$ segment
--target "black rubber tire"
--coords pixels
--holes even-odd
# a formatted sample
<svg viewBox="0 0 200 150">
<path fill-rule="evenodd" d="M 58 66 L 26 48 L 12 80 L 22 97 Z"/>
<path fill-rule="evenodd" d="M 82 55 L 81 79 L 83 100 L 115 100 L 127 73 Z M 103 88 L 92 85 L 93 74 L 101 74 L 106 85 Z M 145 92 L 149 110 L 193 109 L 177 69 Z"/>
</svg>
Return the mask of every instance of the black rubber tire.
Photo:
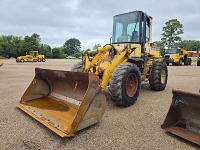
<svg viewBox="0 0 200 150">
<path fill-rule="evenodd" d="M 120 106 L 127 107 L 134 104 L 134 103 L 137 99 L 138 98 L 141 87 L 141 74 L 139 68 L 135 65 L 131 63 L 127 62 L 121 64 L 116 67 L 110 78 L 109 83 L 108 89 L 109 89 L 112 99 L 116 104 Z M 135 87 L 133 94 L 133 96 L 129 96 L 127 95 L 126 86 L 127 83 L 126 82 L 128 78 L 131 75 L 133 75 L 137 82 L 137 84 Z"/>
<path fill-rule="evenodd" d="M 161 91 L 165 89 L 167 82 L 168 75 L 168 71 L 166 62 L 162 61 L 164 62 L 154 62 L 152 68 L 151 73 L 149 79 L 150 88 L 153 90 L 157 91 Z M 165 80 L 166 81 L 162 82 L 162 76 L 161 78 L 163 68 L 165 72 Z"/>
<path fill-rule="evenodd" d="M 182 66 L 183 60 L 181 59 L 179 59 L 179 63 L 178 61 L 177 66 Z"/>
<path fill-rule="evenodd" d="M 47 60 L 44 58 L 43 57 L 42 62 L 45 62 Z"/>
<path fill-rule="evenodd" d="M 38 62 L 41 62 L 41 59 L 39 57 Z"/>
<path fill-rule="evenodd" d="M 24 63 L 24 59 L 21 59 L 20 62 L 23 63 Z"/>
<path fill-rule="evenodd" d="M 82 68 L 82 61 L 81 61 L 77 63 L 71 68 L 71 71 L 76 72 L 81 72 Z"/>
<path fill-rule="evenodd" d="M 187 60 L 188 65 L 191 65 L 192 64 L 192 60 L 193 59 L 189 58 Z"/>
<path fill-rule="evenodd" d="M 184 65 L 189 65 L 188 62 L 189 64 L 188 57 L 185 61 L 184 59 Z"/>
</svg>

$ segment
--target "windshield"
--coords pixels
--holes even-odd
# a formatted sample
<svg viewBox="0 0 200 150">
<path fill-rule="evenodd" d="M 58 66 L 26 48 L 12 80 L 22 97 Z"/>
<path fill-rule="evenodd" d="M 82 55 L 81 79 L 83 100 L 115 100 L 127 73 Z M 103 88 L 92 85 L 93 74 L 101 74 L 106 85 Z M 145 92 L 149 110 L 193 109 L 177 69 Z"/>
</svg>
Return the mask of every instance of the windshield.
<svg viewBox="0 0 200 150">
<path fill-rule="evenodd" d="M 125 14 L 114 16 L 113 32 L 112 41 L 113 43 L 124 42 L 140 42 L 139 39 L 139 28 L 140 16 L 140 12 L 130 12 Z"/>
<path fill-rule="evenodd" d="M 160 48 L 156 47 L 151 47 L 151 50 L 160 51 Z"/>
<path fill-rule="evenodd" d="M 167 49 L 166 55 L 167 54 L 174 54 L 178 53 L 178 50 L 176 49 Z"/>
</svg>

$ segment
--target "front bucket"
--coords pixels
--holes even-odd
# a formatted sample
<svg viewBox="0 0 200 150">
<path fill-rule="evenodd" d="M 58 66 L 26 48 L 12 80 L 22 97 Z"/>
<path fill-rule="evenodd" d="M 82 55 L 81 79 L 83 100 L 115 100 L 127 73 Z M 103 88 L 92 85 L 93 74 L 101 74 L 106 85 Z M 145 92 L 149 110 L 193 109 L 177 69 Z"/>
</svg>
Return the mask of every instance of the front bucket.
<svg viewBox="0 0 200 150">
<path fill-rule="evenodd" d="M 167 115 L 164 122 L 161 126 L 161 128 L 165 130 L 181 137 L 197 144 L 200 145 L 200 93 L 195 93 L 176 89 L 172 90 L 173 94 L 172 103 L 170 107 Z"/>
<path fill-rule="evenodd" d="M 35 77 L 22 97 L 20 102 L 17 106 L 25 112 L 37 120 L 56 133 L 62 137 L 66 137 L 73 136 L 77 131 L 92 125 L 98 122 L 102 117 L 105 111 L 106 104 L 106 100 L 105 95 L 101 90 L 99 83 L 99 77 L 92 73 L 86 73 L 63 71 L 35 68 Z"/>
</svg>

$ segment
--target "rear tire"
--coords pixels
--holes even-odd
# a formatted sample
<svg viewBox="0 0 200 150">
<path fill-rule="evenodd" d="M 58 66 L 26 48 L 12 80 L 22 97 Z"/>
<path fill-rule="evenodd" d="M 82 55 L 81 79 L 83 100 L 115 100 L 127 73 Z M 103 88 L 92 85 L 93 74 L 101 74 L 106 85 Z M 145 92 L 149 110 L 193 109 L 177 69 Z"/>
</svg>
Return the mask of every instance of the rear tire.
<svg viewBox="0 0 200 150">
<path fill-rule="evenodd" d="M 154 62 L 152 68 L 149 80 L 150 88 L 153 90 L 157 91 L 161 91 L 165 89 L 167 82 L 168 74 L 167 65 L 164 61 L 162 62 Z"/>
<path fill-rule="evenodd" d="M 179 66 L 181 66 L 183 62 L 183 60 L 181 59 L 178 60 L 180 61 L 176 64 Z"/>
<path fill-rule="evenodd" d="M 41 62 L 41 59 L 39 57 L 38 62 Z"/>
<path fill-rule="evenodd" d="M 189 66 L 190 65 L 192 64 L 192 59 L 190 58 L 189 57 L 187 61 Z"/>
<path fill-rule="evenodd" d="M 45 62 L 46 61 L 44 57 L 42 60 L 42 62 Z"/>
<path fill-rule="evenodd" d="M 112 97 L 112 99 L 117 105 L 125 107 L 129 106 L 134 104 L 134 103 L 137 99 L 138 98 L 141 87 L 141 74 L 139 68 L 135 65 L 131 63 L 127 62 L 125 63 L 123 63 L 117 66 L 111 76 L 109 82 L 109 86 L 108 88 Z"/>
<path fill-rule="evenodd" d="M 77 63 L 70 69 L 74 72 L 81 72 L 82 68 L 82 61 Z"/>
<path fill-rule="evenodd" d="M 197 60 L 197 66 L 200 66 L 200 60 Z"/>
<path fill-rule="evenodd" d="M 24 63 L 24 59 L 21 59 L 20 62 L 23 63 Z"/>
</svg>

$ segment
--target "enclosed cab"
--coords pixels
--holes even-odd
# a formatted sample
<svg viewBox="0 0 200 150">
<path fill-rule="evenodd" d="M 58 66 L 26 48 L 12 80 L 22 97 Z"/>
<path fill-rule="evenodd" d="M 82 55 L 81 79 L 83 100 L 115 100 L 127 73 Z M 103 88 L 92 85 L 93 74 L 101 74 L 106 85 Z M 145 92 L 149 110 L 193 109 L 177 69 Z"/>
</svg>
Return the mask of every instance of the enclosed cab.
<svg viewBox="0 0 200 150">
<path fill-rule="evenodd" d="M 153 46 L 151 48 L 150 54 L 154 56 L 155 57 L 161 57 L 160 48 Z"/>
<path fill-rule="evenodd" d="M 189 57 L 189 53 L 183 48 L 169 48 L 171 49 L 167 49 L 165 55 L 165 57 L 164 57 L 167 64 L 168 66 L 171 62 L 172 64 L 173 65 L 182 65 L 184 62 L 184 65 L 191 65 L 192 61 L 191 57 L 190 59 Z"/>
<path fill-rule="evenodd" d="M 112 44 L 115 49 L 120 51 L 121 50 L 123 49 L 125 44 L 130 44 L 131 48 L 134 48 L 134 50 L 130 57 L 142 57 L 146 54 L 150 54 L 151 49 L 152 37 L 152 17 L 141 11 L 133 11 L 135 12 L 131 12 L 114 16 L 113 27 L 113 33 L 112 40 Z"/>
</svg>

